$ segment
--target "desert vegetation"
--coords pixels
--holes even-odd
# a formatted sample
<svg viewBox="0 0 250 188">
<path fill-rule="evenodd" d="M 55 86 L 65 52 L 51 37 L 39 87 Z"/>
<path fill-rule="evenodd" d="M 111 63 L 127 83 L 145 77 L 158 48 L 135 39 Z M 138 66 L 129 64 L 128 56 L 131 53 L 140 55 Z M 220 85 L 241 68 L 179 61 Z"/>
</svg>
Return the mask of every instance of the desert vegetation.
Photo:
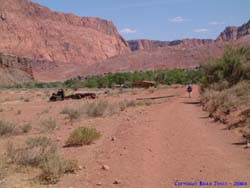
<svg viewBox="0 0 250 188">
<path fill-rule="evenodd" d="M 1 182 L 2 178 L 3 180 L 6 175 L 6 163 L 4 158 L 1 154 L 0 157 L 0 180 Z"/>
<path fill-rule="evenodd" d="M 4 121 L 1 120 L 0 123 L 0 136 L 6 136 L 15 135 L 19 133 L 19 131 L 15 123 Z"/>
<path fill-rule="evenodd" d="M 219 59 L 211 61 L 210 63 L 202 66 L 203 76 L 201 88 L 202 92 L 202 102 L 205 110 L 210 111 L 210 116 L 225 123 L 227 123 L 229 128 L 238 127 L 249 127 L 250 112 L 248 114 L 250 103 L 250 48 L 242 48 L 238 49 L 229 48 L 225 52 L 223 57 Z"/>
<path fill-rule="evenodd" d="M 156 83 L 161 84 L 167 84 L 165 85 L 178 84 L 199 83 L 202 76 L 200 69 L 195 70 L 175 69 L 173 70 L 163 70 L 134 72 L 114 73 L 105 74 L 104 76 L 93 76 L 82 79 L 74 79 L 68 80 L 64 82 L 54 82 L 46 83 L 34 82 L 24 83 L 9 85 L 1 85 L 0 88 L 4 88 L 8 89 L 13 88 L 74 88 L 72 89 L 79 88 L 111 88 L 116 85 L 123 85 L 127 87 L 132 87 L 132 83 L 138 81 L 146 80 L 158 82 Z"/>
<path fill-rule="evenodd" d="M 80 105 L 71 105 L 65 106 L 61 112 L 59 113 L 66 115 L 66 118 L 69 119 L 69 120 L 72 125 L 74 121 L 80 119 L 81 116 L 92 118 L 95 118 L 107 116 L 111 116 L 125 110 L 126 109 L 130 107 L 142 106 L 144 105 L 148 106 L 154 103 L 150 100 L 143 100 L 139 101 L 133 100 L 129 100 L 125 99 L 118 102 L 113 102 L 113 103 L 106 101 L 102 100 L 98 100 L 93 102 L 86 102 Z"/>
<path fill-rule="evenodd" d="M 15 147 L 12 143 L 8 143 L 7 152 L 7 156 L 11 163 L 17 165 L 21 165 L 25 167 L 30 167 L 39 168 L 41 172 L 38 178 L 42 183 L 48 184 L 53 184 L 57 182 L 61 176 L 65 173 L 74 173 L 77 169 L 77 163 L 74 161 L 69 161 L 65 159 L 59 155 L 58 150 L 55 144 L 51 140 L 46 137 L 35 137 L 27 139 L 24 146 Z"/>
<path fill-rule="evenodd" d="M 51 117 L 47 118 L 49 119 L 43 119 L 40 124 L 40 131 L 43 132 L 51 132 L 57 129 L 58 127 L 57 123 L 55 119 Z"/>
<path fill-rule="evenodd" d="M 100 138 L 101 134 L 96 129 L 92 128 L 91 128 L 79 127 L 81 128 L 76 128 L 70 135 L 65 144 L 67 145 L 64 145 L 68 147 L 72 146 L 76 146 L 89 145 L 99 138 Z"/>
</svg>

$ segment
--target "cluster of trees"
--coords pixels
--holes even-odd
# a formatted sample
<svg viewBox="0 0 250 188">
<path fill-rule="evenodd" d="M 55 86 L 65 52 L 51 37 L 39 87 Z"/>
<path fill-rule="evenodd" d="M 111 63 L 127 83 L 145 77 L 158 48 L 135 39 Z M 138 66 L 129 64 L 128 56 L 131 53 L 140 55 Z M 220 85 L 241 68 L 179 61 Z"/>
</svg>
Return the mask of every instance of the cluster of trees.
<svg viewBox="0 0 250 188">
<path fill-rule="evenodd" d="M 83 80 L 74 79 L 63 82 L 40 83 L 40 82 L 25 83 L 5 86 L 0 86 L 3 88 L 53 88 L 57 87 L 68 88 L 80 88 L 84 87 L 93 88 L 111 88 L 116 85 L 124 85 L 131 88 L 133 82 L 145 80 L 158 82 L 156 83 L 160 84 L 164 84 L 168 85 L 175 84 L 180 84 L 199 83 L 202 77 L 202 73 L 199 69 L 195 70 L 173 69 L 175 70 L 162 70 L 154 71 L 134 72 L 114 73 L 110 73 L 103 76 L 94 76 L 87 78 Z"/>
<path fill-rule="evenodd" d="M 99 87 L 97 88 L 111 87 L 114 85 L 126 85 L 127 87 L 131 87 L 132 83 L 135 82 L 144 80 L 153 81 L 154 81 L 159 84 L 164 84 L 168 85 L 175 84 L 180 84 L 197 83 L 199 82 L 202 76 L 200 71 L 198 70 L 186 70 L 177 69 L 173 70 L 163 70 L 153 71 L 137 72 L 115 73 L 111 73 L 106 75 L 102 77 L 92 77 L 86 80 L 85 82 L 85 86 L 88 87 Z"/>
</svg>

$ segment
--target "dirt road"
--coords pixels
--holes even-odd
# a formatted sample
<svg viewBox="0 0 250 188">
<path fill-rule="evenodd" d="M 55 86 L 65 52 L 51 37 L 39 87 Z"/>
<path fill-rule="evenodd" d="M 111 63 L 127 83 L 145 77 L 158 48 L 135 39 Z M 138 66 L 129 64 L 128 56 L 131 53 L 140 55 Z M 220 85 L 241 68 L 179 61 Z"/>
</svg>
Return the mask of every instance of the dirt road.
<svg viewBox="0 0 250 188">
<path fill-rule="evenodd" d="M 115 137 L 115 141 L 111 141 L 109 135 L 102 143 L 98 143 L 98 150 L 91 163 L 91 168 L 84 171 L 86 177 L 81 186 L 77 185 L 72 187 L 101 187 L 110 188 L 114 187 L 125 188 L 159 188 L 180 187 L 181 182 L 212 182 L 216 181 L 225 182 L 224 187 L 233 187 L 233 182 L 244 181 L 250 182 L 250 158 L 248 150 L 244 150 L 242 146 L 233 145 L 232 143 L 239 141 L 239 137 L 232 132 L 223 129 L 223 125 L 215 123 L 207 117 L 207 113 L 202 111 L 201 107 L 196 104 L 198 100 L 198 88 L 196 88 L 191 99 L 187 98 L 183 92 L 179 92 L 180 95 L 161 104 L 157 104 L 150 107 L 150 110 L 140 112 L 138 115 L 132 113 L 128 120 L 123 122 L 112 128 L 110 135 Z M 106 171 L 99 168 L 104 164 L 111 168 Z M 193 186 L 182 186 L 185 187 L 199 187 L 201 186 L 193 184 Z M 209 187 L 220 187 L 217 183 Z M 113 183 L 117 180 L 118 184 Z"/>
</svg>

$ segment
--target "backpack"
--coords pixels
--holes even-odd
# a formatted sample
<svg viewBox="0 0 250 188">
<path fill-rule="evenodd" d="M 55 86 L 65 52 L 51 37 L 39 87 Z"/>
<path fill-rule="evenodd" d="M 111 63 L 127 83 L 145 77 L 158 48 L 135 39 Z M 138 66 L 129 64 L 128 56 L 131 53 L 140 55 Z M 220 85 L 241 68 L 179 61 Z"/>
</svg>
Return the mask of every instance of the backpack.
<svg viewBox="0 0 250 188">
<path fill-rule="evenodd" d="M 189 85 L 187 89 L 188 92 L 192 92 L 192 86 Z"/>
</svg>

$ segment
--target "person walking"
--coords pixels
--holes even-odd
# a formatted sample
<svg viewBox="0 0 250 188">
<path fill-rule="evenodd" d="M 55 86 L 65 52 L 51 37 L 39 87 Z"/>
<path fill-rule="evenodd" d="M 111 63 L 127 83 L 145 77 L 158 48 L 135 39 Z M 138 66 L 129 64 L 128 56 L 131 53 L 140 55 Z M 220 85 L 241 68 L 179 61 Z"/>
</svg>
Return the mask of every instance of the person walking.
<svg viewBox="0 0 250 188">
<path fill-rule="evenodd" d="M 190 83 L 187 88 L 187 91 L 189 95 L 189 98 L 191 98 L 192 94 L 192 85 Z"/>
</svg>

